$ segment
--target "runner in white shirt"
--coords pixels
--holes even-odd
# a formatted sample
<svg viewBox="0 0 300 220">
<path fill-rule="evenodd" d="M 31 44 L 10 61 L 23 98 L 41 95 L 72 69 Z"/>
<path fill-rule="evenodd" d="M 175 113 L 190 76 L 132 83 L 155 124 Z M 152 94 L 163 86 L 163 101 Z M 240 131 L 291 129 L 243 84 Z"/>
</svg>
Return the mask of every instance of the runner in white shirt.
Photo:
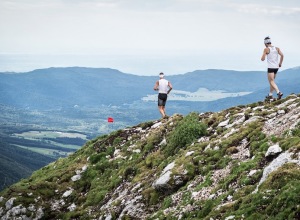
<svg viewBox="0 0 300 220">
<path fill-rule="evenodd" d="M 156 81 L 155 85 L 154 86 L 154 90 L 159 91 L 158 98 L 158 107 L 160 114 L 161 112 L 162 118 L 168 118 L 165 111 L 165 107 L 167 99 L 167 96 L 172 89 L 172 85 L 171 84 L 168 80 L 164 79 L 164 73 L 160 72 L 162 73 L 159 74 L 160 80 Z"/>
<path fill-rule="evenodd" d="M 280 49 L 279 48 L 272 45 L 270 37 L 266 37 L 264 40 L 264 43 L 266 47 L 263 52 L 261 59 L 263 62 L 267 56 L 268 70 L 268 79 L 270 86 L 270 91 L 267 97 L 265 98 L 268 100 L 273 99 L 273 91 L 275 90 L 277 94 L 278 99 L 279 99 L 283 96 L 275 82 L 276 75 L 278 71 L 278 70 L 282 65 L 283 60 L 284 56 Z M 278 63 L 278 55 L 280 55 L 280 60 Z"/>
</svg>

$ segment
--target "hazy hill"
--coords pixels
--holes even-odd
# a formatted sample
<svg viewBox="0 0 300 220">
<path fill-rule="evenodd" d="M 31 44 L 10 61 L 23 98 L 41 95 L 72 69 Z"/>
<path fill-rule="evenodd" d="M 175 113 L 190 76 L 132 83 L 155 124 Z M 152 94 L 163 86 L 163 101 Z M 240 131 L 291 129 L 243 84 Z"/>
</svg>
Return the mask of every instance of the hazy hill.
<svg viewBox="0 0 300 220">
<path fill-rule="evenodd" d="M 71 67 L 69 68 L 58 68 L 40 69 L 25 73 L 0 73 L 0 103 L 11 106 L 24 108 L 28 107 L 34 109 L 57 109 L 57 108 L 78 106 L 93 107 L 104 105 L 115 105 L 130 104 L 139 100 L 149 94 L 156 94 L 152 90 L 154 83 L 159 77 L 145 76 L 139 76 L 123 73 L 117 70 L 101 68 L 93 68 Z M 263 98 L 268 91 L 268 85 L 266 73 L 258 71 L 242 71 L 220 70 L 199 70 L 181 75 L 167 75 L 167 78 L 172 82 L 174 89 L 179 90 L 194 92 L 201 88 L 205 88 L 209 90 L 222 90 L 228 92 L 256 92 L 260 90 L 264 90 L 263 97 L 257 97 L 255 101 Z M 287 94 L 286 89 L 291 87 L 290 84 L 299 80 L 300 76 L 298 67 L 280 72 L 277 82 L 283 87 L 282 90 Z M 253 100 L 253 96 L 249 96 Z"/>
<path fill-rule="evenodd" d="M 146 122 L 98 137 L 88 142 L 79 150 L 70 156 L 56 161 L 33 173 L 33 175 L 8 188 L 0 193 L 0 219 L 103 219 L 209 219 L 300 219 L 300 95 L 292 95 L 286 98 L 269 104 L 260 102 L 232 107 L 219 112 L 191 113 L 185 116 L 175 114 L 167 119 Z"/>
<path fill-rule="evenodd" d="M 140 80 L 141 77 L 122 73 L 116 70 L 108 69 L 78 68 L 75 67 L 71 68 L 53 68 L 37 70 L 28 73 L 12 74 L 0 74 L 0 86 L 1 90 L 0 101 L 4 104 L 20 107 L 27 107 L 39 109 L 53 109 L 63 107 L 73 107 L 74 105 L 89 106 L 99 106 L 102 104 L 110 104 L 117 105 L 121 103 L 134 101 L 140 97 L 139 93 L 145 84 L 145 80 Z M 122 94 L 124 100 L 116 94 Z M 131 88 L 135 89 L 132 92 Z"/>
</svg>

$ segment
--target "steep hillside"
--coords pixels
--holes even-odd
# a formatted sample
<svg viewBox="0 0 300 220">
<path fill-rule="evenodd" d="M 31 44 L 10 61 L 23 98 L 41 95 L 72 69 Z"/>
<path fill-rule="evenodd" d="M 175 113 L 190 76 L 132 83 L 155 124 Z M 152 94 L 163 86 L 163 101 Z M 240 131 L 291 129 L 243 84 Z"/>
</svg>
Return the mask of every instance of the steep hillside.
<svg viewBox="0 0 300 220">
<path fill-rule="evenodd" d="M 0 182 L 0 191 L 23 178 L 28 177 L 34 171 L 48 164 L 55 160 L 37 153 L 20 148 L 3 142 L 0 137 L 0 177 L 1 175 Z"/>
<path fill-rule="evenodd" d="M 256 103 L 234 107 L 220 112 L 192 113 L 184 117 L 178 113 L 167 119 L 147 122 L 102 136 L 88 142 L 79 150 L 70 156 L 56 161 L 33 173 L 31 177 L 23 180 L 0 193 L 0 219 L 93 219 L 208 219 L 300 219 L 300 95 L 291 95 L 286 98 L 272 103 Z"/>
</svg>

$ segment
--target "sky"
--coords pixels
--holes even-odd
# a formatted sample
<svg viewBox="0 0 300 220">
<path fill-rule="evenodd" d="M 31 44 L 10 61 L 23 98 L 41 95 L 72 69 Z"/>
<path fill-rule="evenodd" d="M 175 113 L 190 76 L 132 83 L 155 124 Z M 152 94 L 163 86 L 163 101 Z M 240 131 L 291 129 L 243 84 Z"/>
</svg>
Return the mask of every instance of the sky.
<svg viewBox="0 0 300 220">
<path fill-rule="evenodd" d="M 33 0 L 0 0 L 0 71 L 24 72 L 42 68 L 75 66 L 118 69 L 123 72 L 139 75 L 158 75 L 159 71 L 169 75 L 182 74 L 196 70 L 213 69 L 219 69 L 249 71 L 266 71 L 267 63 L 260 61 L 264 47 L 263 40 L 266 36 L 271 36 L 272 44 L 280 48 L 285 56 L 282 69 L 286 69 L 300 66 L 300 47 L 298 42 L 300 38 L 300 0 L 294 0 L 188 0 Z"/>
</svg>

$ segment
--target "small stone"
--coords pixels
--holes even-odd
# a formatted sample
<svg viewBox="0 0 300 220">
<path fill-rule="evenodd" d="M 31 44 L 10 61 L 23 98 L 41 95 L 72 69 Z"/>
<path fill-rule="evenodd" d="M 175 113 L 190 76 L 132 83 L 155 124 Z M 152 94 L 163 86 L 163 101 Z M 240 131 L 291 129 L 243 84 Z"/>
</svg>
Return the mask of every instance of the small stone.
<svg viewBox="0 0 300 220">
<path fill-rule="evenodd" d="M 189 151 L 191 152 L 187 152 L 185 156 L 186 156 L 186 157 L 191 155 L 194 154 L 194 151 Z"/>
<path fill-rule="evenodd" d="M 281 114 L 285 114 L 285 110 L 278 110 L 278 112 L 276 113 Z"/>
<path fill-rule="evenodd" d="M 61 196 L 66 197 L 67 197 L 71 195 L 73 191 L 73 189 L 71 189 L 67 191 Z"/>
<path fill-rule="evenodd" d="M 258 171 L 256 170 L 251 170 L 248 175 L 248 176 L 252 176 Z"/>
<path fill-rule="evenodd" d="M 81 175 L 79 173 L 78 175 L 74 175 L 71 179 L 73 182 L 77 181 L 81 179 Z"/>
</svg>

